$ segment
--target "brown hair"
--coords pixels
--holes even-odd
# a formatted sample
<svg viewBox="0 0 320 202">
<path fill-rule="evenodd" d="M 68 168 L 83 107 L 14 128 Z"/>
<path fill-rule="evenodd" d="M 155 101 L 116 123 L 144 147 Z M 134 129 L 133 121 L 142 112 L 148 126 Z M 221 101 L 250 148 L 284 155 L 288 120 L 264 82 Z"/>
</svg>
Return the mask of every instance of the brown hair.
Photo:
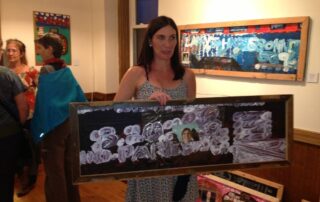
<svg viewBox="0 0 320 202">
<path fill-rule="evenodd" d="M 63 50 L 63 46 L 61 40 L 61 39 L 57 34 L 49 32 L 38 39 L 35 40 L 36 43 L 40 44 L 46 48 L 49 48 L 47 47 L 51 46 L 53 50 L 53 54 L 55 58 L 60 58 L 62 54 Z"/>
<path fill-rule="evenodd" d="M 26 56 L 26 47 L 24 43 L 17 39 L 9 39 L 6 41 L 6 45 L 7 47 L 10 43 L 14 43 L 17 46 L 19 50 L 21 55 L 22 55 L 21 59 L 21 63 L 26 65 L 28 64 Z"/>
</svg>

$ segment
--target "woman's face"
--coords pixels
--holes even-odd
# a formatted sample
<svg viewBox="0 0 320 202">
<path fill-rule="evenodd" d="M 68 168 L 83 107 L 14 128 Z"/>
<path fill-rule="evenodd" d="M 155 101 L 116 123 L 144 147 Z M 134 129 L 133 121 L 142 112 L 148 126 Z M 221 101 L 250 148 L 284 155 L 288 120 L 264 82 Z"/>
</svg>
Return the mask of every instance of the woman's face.
<svg viewBox="0 0 320 202">
<path fill-rule="evenodd" d="M 54 57 L 52 53 L 52 48 L 50 46 L 47 48 L 45 48 L 42 44 L 38 43 L 36 43 L 36 53 L 40 55 L 43 61 L 45 61 Z"/>
<path fill-rule="evenodd" d="M 153 36 L 151 40 L 152 48 L 153 46 L 154 57 L 158 59 L 166 60 L 170 60 L 174 53 L 174 50 L 177 44 L 176 31 L 170 26 L 168 25 L 158 30 Z"/>
<path fill-rule="evenodd" d="M 6 49 L 6 53 L 7 59 L 9 63 L 14 63 L 20 61 L 23 56 L 23 52 L 22 54 L 21 52 L 16 44 L 12 42 L 12 43 L 7 44 Z"/>
<path fill-rule="evenodd" d="M 184 143 L 188 143 L 191 139 L 191 131 L 189 130 L 184 130 L 182 134 L 182 140 Z"/>
</svg>

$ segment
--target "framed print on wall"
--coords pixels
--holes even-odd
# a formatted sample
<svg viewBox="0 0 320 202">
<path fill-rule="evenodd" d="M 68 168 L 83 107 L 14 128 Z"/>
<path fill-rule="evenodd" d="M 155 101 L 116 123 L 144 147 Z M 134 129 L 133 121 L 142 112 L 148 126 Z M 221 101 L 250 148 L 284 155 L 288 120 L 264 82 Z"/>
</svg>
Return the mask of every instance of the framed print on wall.
<svg viewBox="0 0 320 202">
<path fill-rule="evenodd" d="M 62 40 L 63 48 L 61 59 L 63 59 L 67 65 L 71 65 L 71 47 L 70 26 L 70 15 L 58 14 L 46 12 L 38 11 L 34 11 L 33 13 L 34 25 L 34 31 L 35 39 L 39 38 L 49 32 L 58 34 Z M 42 64 L 42 60 L 40 56 L 40 55 L 35 54 L 36 56 L 36 65 L 40 65 Z"/>
<path fill-rule="evenodd" d="M 202 24 L 186 25 L 179 26 L 180 50 L 184 65 L 193 69 L 195 73 L 200 74 L 223 76 L 282 80 L 303 81 L 306 61 L 307 44 L 309 21 L 309 17 L 291 17 L 289 18 L 281 18 L 254 20 L 227 22 Z M 188 60 L 185 59 L 188 52 Z"/>
</svg>

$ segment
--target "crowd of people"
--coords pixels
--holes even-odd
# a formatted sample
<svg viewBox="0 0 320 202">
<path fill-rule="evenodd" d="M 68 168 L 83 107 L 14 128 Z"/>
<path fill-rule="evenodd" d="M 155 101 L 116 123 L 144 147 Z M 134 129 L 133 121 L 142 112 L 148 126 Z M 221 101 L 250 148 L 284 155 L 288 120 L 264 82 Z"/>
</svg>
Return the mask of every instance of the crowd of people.
<svg viewBox="0 0 320 202">
<path fill-rule="evenodd" d="M 39 162 L 42 155 L 42 160 L 45 170 L 45 197 L 48 202 L 52 201 L 73 202 L 80 201 L 80 197 L 78 187 L 72 184 L 71 155 L 71 149 L 69 121 L 69 115 L 68 111 L 70 102 L 85 102 L 86 100 L 84 93 L 74 77 L 69 67 L 60 59 L 63 49 L 63 45 L 59 36 L 53 33 L 48 33 L 35 40 L 37 54 L 41 56 L 43 64 L 39 71 L 35 68 L 28 65 L 27 61 L 25 44 L 21 41 L 17 39 L 7 39 L 5 49 L 2 48 L 3 43 L 1 39 L 0 90 L 0 126 L 1 130 L 0 141 L 0 151 L 1 155 L 0 164 L 0 201 L 12 202 L 14 194 L 14 182 L 17 175 L 19 187 L 17 191 L 17 196 L 21 197 L 29 193 L 34 188 L 37 178 Z M 53 109 L 57 113 L 51 113 Z M 40 133 L 44 135 L 39 136 Z"/>
<path fill-rule="evenodd" d="M 0 129 L 7 132 L 0 135 L 0 167 L 0 201 L 13 201 L 14 181 L 15 175 L 18 175 L 20 188 L 17 194 L 21 196 L 26 194 L 33 188 L 37 178 L 37 169 L 40 162 L 40 152 L 45 170 L 45 191 L 46 201 L 75 202 L 80 201 L 78 186 L 72 184 L 71 143 L 68 108 L 69 102 L 85 102 L 86 99 L 79 85 L 69 69 L 61 58 L 62 50 L 62 45 L 58 35 L 49 32 L 35 41 L 37 54 L 41 56 L 43 64 L 39 71 L 28 65 L 26 58 L 26 47 L 20 40 L 14 39 L 7 40 L 5 51 L 0 51 L 2 64 L 8 67 L 0 67 L 0 98 L 1 102 L 0 109 Z M 178 42 L 178 29 L 173 19 L 165 16 L 159 16 L 149 23 L 137 64 L 129 68 L 120 83 L 119 88 L 113 101 L 123 101 L 132 99 L 145 100 L 156 100 L 161 105 L 165 105 L 171 99 L 194 99 L 196 95 L 196 87 L 195 76 L 192 71 L 181 64 Z M 195 175 L 183 175 L 181 176 L 166 176 L 154 178 L 134 179 L 128 181 L 126 201 L 158 201 L 162 202 L 179 201 L 195 201 L 198 196 L 197 180 Z M 30 152 L 22 158 L 20 154 L 23 149 Z"/>
</svg>

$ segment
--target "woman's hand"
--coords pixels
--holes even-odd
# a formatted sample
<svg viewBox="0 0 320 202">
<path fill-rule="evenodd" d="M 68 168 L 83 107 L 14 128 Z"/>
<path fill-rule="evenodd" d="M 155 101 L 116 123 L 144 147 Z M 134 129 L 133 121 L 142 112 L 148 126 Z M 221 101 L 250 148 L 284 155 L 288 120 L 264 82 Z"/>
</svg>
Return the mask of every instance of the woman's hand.
<svg viewBox="0 0 320 202">
<path fill-rule="evenodd" d="M 152 93 L 149 98 L 151 100 L 155 100 L 159 102 L 161 106 L 162 105 L 166 105 L 167 101 L 172 99 L 169 95 L 165 93 L 160 91 L 155 91 L 157 92 Z"/>
</svg>

